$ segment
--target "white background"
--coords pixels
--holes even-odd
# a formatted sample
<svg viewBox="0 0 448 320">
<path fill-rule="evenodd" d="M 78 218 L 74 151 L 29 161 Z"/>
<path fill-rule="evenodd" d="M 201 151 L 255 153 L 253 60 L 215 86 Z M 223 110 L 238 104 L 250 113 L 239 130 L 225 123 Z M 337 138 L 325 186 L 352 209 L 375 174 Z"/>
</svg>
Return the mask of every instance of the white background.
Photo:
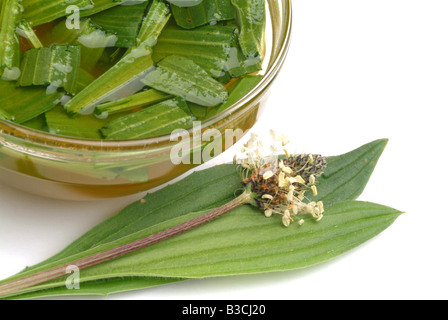
<svg viewBox="0 0 448 320">
<path fill-rule="evenodd" d="M 446 176 L 447 146 L 446 118 L 448 78 L 448 1 L 382 0 L 328 0 L 308 1 L 294 0 L 294 18 L 293 37 L 289 57 L 273 89 L 268 109 L 253 131 L 264 135 L 270 128 L 284 133 L 292 140 L 292 146 L 300 151 L 335 155 L 342 154 L 378 138 L 390 138 L 389 143 L 361 199 L 387 205 L 406 212 L 386 231 L 363 245 L 331 261 L 309 269 L 280 273 L 192 281 L 112 296 L 107 299 L 410 299 L 447 299 L 448 271 L 447 238 L 448 221 Z M 140 195 L 114 200 L 80 203 L 40 198 L 0 185 L 0 279 L 9 276 L 56 253 L 89 229 L 140 197 Z M 214 162 L 221 163 L 234 155 L 229 153 Z"/>
</svg>

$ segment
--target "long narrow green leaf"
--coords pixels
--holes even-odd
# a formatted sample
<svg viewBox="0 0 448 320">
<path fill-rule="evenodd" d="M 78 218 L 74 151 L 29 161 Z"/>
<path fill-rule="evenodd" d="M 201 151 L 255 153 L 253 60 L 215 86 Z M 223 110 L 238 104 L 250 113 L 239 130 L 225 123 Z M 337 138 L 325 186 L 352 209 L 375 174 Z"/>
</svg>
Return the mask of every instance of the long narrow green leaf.
<svg viewBox="0 0 448 320">
<path fill-rule="evenodd" d="M 172 55 L 167 57 L 158 63 L 157 68 L 146 76 L 142 81 L 146 85 L 163 92 L 184 98 L 188 101 L 203 106 L 212 107 L 227 101 L 228 93 L 223 85 L 211 77 L 199 66 L 192 61 L 181 56 Z"/>
<path fill-rule="evenodd" d="M 155 63 L 171 55 L 178 55 L 183 56 L 191 60 L 208 72 L 209 75 L 215 78 L 223 77 L 226 65 L 229 60 L 229 54 L 232 49 L 233 40 L 235 35 L 235 27 L 216 25 L 202 27 L 192 30 L 184 30 L 178 27 L 172 26 L 165 27 L 158 40 L 157 44 L 154 48 L 154 52 L 153 56 Z"/>
<path fill-rule="evenodd" d="M 0 22 L 1 20 L 0 31 L 0 75 L 2 79 L 11 80 L 17 80 L 20 75 L 20 46 L 16 32 L 16 28 L 22 16 L 21 5 L 20 0 L 5 0 L 1 3 Z"/>
<path fill-rule="evenodd" d="M 120 258 L 83 270 L 80 279 L 87 282 L 130 277 L 146 277 L 167 278 L 171 281 L 198 278 L 284 271 L 309 267 L 332 259 L 356 247 L 379 234 L 391 225 L 403 212 L 384 206 L 367 202 L 347 201 L 336 204 L 327 210 L 324 219 L 317 223 L 308 218 L 303 226 L 296 225 L 286 229 L 280 224 L 263 216 L 259 210 L 247 205 L 238 208 L 214 222 L 158 244 Z M 204 212 L 197 212 L 175 219 L 168 220 L 118 242 L 105 245 L 105 248 L 147 234 L 155 233 L 196 217 Z M 65 278 L 41 285 L 42 289 L 47 288 L 65 286 Z M 32 292 L 35 288 L 22 290 L 23 293 Z"/>
<path fill-rule="evenodd" d="M 151 55 L 152 51 L 151 45 L 144 41 L 138 48 L 134 49 L 105 73 L 79 93 L 64 106 L 69 114 L 86 113 L 92 113 L 95 107 L 101 103 L 108 101 L 112 95 L 116 93 L 121 89 L 129 88 L 129 92 L 126 96 L 132 95 L 142 89 L 144 85 L 140 85 L 140 80 L 154 65 Z"/>
<path fill-rule="evenodd" d="M 104 30 L 115 35 L 117 39 L 115 46 L 120 47 L 134 47 L 138 45 L 137 38 L 148 3 L 149 2 L 143 2 L 139 4 L 119 6 L 114 7 L 91 16 L 90 19 Z"/>
<path fill-rule="evenodd" d="M 53 92 L 47 92 L 46 88 L 42 87 L 26 87 L 28 88 L 19 87 L 14 83 L 12 82 L 0 80 L 0 106 L 8 113 L 13 116 L 14 122 L 21 124 L 30 120 L 54 108 L 61 100 L 63 93 L 57 91 Z"/>
<path fill-rule="evenodd" d="M 378 234 L 391 225 L 402 212 L 384 206 L 365 202 L 349 201 L 336 204 L 326 211 L 325 219 L 317 223 L 309 220 L 301 228 L 297 225 L 286 229 L 274 219 L 266 219 L 259 211 L 247 205 L 236 209 L 231 213 L 214 222 L 183 235 L 130 255 L 84 271 L 82 277 L 88 280 L 107 279 L 106 270 L 113 270 L 113 277 L 135 275 L 162 277 L 198 278 L 289 270 L 307 267 L 329 260 L 357 246 Z M 195 213 L 185 217 L 154 226 L 153 231 L 147 230 L 149 234 L 199 215 Z"/>
<path fill-rule="evenodd" d="M 188 277 L 197 277 L 283 270 L 300 268 L 327 260 L 369 239 L 386 228 L 399 216 L 400 212 L 386 207 L 369 203 L 348 201 L 327 208 L 324 219 L 318 223 L 310 221 L 303 225 L 285 229 L 272 219 L 267 219 L 259 212 L 249 207 L 241 208 L 213 223 L 151 248 L 146 249 L 152 254 L 136 253 L 82 273 L 81 289 L 67 292 L 64 279 L 29 289 L 30 294 L 18 297 L 23 298 L 69 294 L 105 294 L 143 288 L 184 280 Z M 218 206 L 234 198 L 234 193 L 240 186 L 240 180 L 234 165 L 222 165 L 195 173 L 177 183 L 155 192 L 127 207 L 118 214 L 94 228 L 58 254 L 36 266 L 26 269 L 22 276 L 82 256 L 85 252 L 114 245 L 114 241 L 122 241 L 148 232 L 188 218 L 197 212 Z M 342 200 L 351 200 L 367 183 L 372 171 L 371 167 L 352 165 L 368 150 L 379 149 L 366 159 L 377 162 L 386 140 L 377 140 L 349 153 L 328 159 L 327 172 L 342 171 L 350 177 L 356 177 L 358 185 L 348 184 L 340 185 L 340 178 L 333 174 L 319 179 L 319 190 L 341 188 L 341 195 L 329 194 L 323 197 L 329 204 Z M 119 273 L 109 274 L 111 264 Z M 160 275 L 178 276 L 182 278 L 165 278 Z M 204 263 L 205 257 L 212 259 Z M 213 260 L 213 268 L 208 267 Z M 132 268 L 127 267 L 131 262 Z"/>
<path fill-rule="evenodd" d="M 194 6 L 185 7 L 177 6 L 172 3 L 171 8 L 172 12 L 177 24 L 181 27 L 187 29 L 191 29 L 214 22 L 229 20 L 235 19 L 236 15 L 235 11 L 230 0 L 205 0 Z"/>
</svg>

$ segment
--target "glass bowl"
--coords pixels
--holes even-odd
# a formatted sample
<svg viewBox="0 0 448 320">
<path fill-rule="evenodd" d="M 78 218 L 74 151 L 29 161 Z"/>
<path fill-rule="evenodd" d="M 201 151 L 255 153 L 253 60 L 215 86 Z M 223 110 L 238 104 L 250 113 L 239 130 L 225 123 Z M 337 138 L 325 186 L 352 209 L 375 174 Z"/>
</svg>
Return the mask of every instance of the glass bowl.
<svg viewBox="0 0 448 320">
<path fill-rule="evenodd" d="M 172 148 L 180 146 L 180 141 L 172 141 L 171 135 L 139 140 L 119 141 L 86 140 L 55 135 L 31 129 L 9 122 L 0 120 L 0 182 L 17 188 L 24 191 L 52 198 L 71 200 L 91 200 L 125 196 L 145 191 L 170 181 L 200 164 L 190 164 L 186 162 L 175 165 L 170 157 Z M 285 60 L 289 46 L 292 21 L 292 0 L 268 0 L 269 12 L 267 34 L 267 55 L 262 80 L 249 94 L 225 111 L 209 119 L 201 124 L 201 134 L 210 129 L 216 129 L 224 135 L 227 129 L 238 130 L 244 134 L 254 125 L 266 106 L 269 92 Z M 189 132 L 191 139 L 184 142 L 200 151 L 204 148 L 203 140 L 193 128 Z M 231 145 L 223 143 L 223 150 Z"/>
</svg>

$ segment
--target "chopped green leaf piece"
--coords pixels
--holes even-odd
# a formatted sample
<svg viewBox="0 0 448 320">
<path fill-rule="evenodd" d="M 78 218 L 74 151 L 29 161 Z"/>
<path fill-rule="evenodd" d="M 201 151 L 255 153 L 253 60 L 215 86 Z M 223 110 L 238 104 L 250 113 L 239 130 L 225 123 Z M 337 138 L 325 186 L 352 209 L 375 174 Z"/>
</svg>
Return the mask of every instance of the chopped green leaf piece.
<svg viewBox="0 0 448 320">
<path fill-rule="evenodd" d="M 73 8 L 77 8 L 81 10 L 87 9 L 92 7 L 93 3 L 91 0 L 23 0 L 22 3 L 24 10 L 23 17 L 33 26 L 37 26 L 45 23 L 50 22 L 62 17 L 73 14 L 75 11 L 67 9 Z"/>
<path fill-rule="evenodd" d="M 204 0 L 195 6 L 185 7 L 178 6 L 171 2 L 171 9 L 177 24 L 181 27 L 187 29 L 192 29 L 204 25 L 215 22 L 235 19 L 236 15 L 234 8 L 230 0 Z"/>
<path fill-rule="evenodd" d="M 101 130 L 104 137 L 109 140 L 137 139 L 142 138 L 147 138 L 166 134 L 170 134 L 173 130 L 191 127 L 193 124 L 191 116 L 184 112 L 186 102 L 180 98 L 176 98 L 168 100 L 134 113 L 124 116 L 112 121 Z"/>
<path fill-rule="evenodd" d="M 141 107 L 148 106 L 159 103 L 165 100 L 172 98 L 172 96 L 158 91 L 153 89 L 151 89 L 130 96 L 119 100 L 106 103 L 99 105 L 95 110 L 96 115 L 108 115 L 121 112 L 126 111 L 132 110 Z"/>
<path fill-rule="evenodd" d="M 80 19 L 79 29 L 68 29 L 66 25 L 65 21 L 61 21 L 55 25 L 50 34 L 45 39 L 47 43 L 69 44 L 74 45 L 81 45 L 81 67 L 88 71 L 94 69 L 104 52 L 106 48 L 115 46 L 118 39 L 116 35 L 106 32 L 94 24 L 89 18 Z"/>
<path fill-rule="evenodd" d="M 96 79 L 94 76 L 85 70 L 81 68 L 79 71 L 79 75 L 77 81 L 76 92 L 75 94 L 79 93 Z"/>
<path fill-rule="evenodd" d="M 28 121 L 54 108 L 61 100 L 63 93 L 57 91 L 52 93 L 44 88 L 45 87 L 36 86 L 24 88 L 25 87 L 19 87 L 13 82 L 0 80 L 0 105 L 4 111 L 8 112 L 13 118 L 15 122 L 20 124 Z"/>
<path fill-rule="evenodd" d="M 144 41 L 150 38 L 157 40 L 160 34 L 167 23 L 171 16 L 170 10 L 166 3 L 162 0 L 153 0 L 153 1 L 147 14 L 143 20 L 141 28 L 137 38 L 137 45 L 139 45 Z"/>
<path fill-rule="evenodd" d="M 139 32 L 143 17 L 149 2 L 141 2 L 143 3 L 132 5 L 123 5 L 114 7 L 91 16 L 90 19 L 104 30 L 117 36 L 117 40 L 114 46 L 121 47 L 133 47 L 137 46 L 137 36 Z"/>
<path fill-rule="evenodd" d="M 145 84 L 160 91 L 182 97 L 188 101 L 203 106 L 211 107 L 216 106 L 226 101 L 228 97 L 228 93 L 223 85 L 211 77 L 200 67 L 192 61 L 181 56 L 171 55 L 159 62 L 157 68 L 146 76 L 142 81 Z"/>
<path fill-rule="evenodd" d="M 42 48 L 43 46 L 40 40 L 37 36 L 33 29 L 30 25 L 26 20 L 22 19 L 19 23 L 17 27 L 17 30 L 21 36 L 27 39 L 33 47 L 34 48 Z"/>
<path fill-rule="evenodd" d="M 216 25 L 214 26 L 206 26 L 191 30 L 184 30 L 175 26 L 167 26 L 160 35 L 154 50 L 153 59 L 157 62 L 170 55 L 178 55 L 183 56 L 191 60 L 208 72 L 211 77 L 218 78 L 225 75 L 224 69 L 229 59 L 229 55 L 235 34 L 235 27 Z"/>
<path fill-rule="evenodd" d="M 199 4 L 204 0 L 165 0 L 168 2 L 174 5 L 181 7 L 191 7 Z"/>
<path fill-rule="evenodd" d="M 85 18 L 80 20 L 79 28 L 75 29 L 71 29 L 67 28 L 65 21 L 61 21 L 54 26 L 47 40 L 48 43 L 71 44 L 80 44 L 87 48 L 97 48 L 112 47 L 116 45 L 117 37 L 113 34 L 106 32 L 98 26 L 94 24 L 90 18 Z"/>
<path fill-rule="evenodd" d="M 45 116 L 49 132 L 58 135 L 88 139 L 102 139 L 102 137 L 99 130 L 112 119 L 102 119 L 98 118 L 93 115 L 78 115 L 74 117 L 69 116 L 62 107 L 56 107 L 45 114 Z"/>
<path fill-rule="evenodd" d="M 80 13 L 82 17 L 90 16 L 108 9 L 114 7 L 121 5 L 127 5 L 126 3 L 128 2 L 132 4 L 132 3 L 139 2 L 150 2 L 147 0 L 121 0 L 123 1 L 117 0 L 91 0 L 94 2 L 94 6 L 85 10 L 82 10 Z"/>
<path fill-rule="evenodd" d="M 189 110 L 192 115 L 198 120 L 204 120 L 207 114 L 207 112 L 209 108 L 207 108 L 204 107 L 193 103 L 188 103 Z M 210 108 L 211 109 L 216 109 L 214 108 Z"/>
<path fill-rule="evenodd" d="M 125 96 L 131 95 L 141 90 L 145 86 L 139 82 L 154 65 L 151 55 L 153 49 L 146 41 L 126 55 L 116 64 L 105 73 L 89 85 L 66 104 L 65 108 L 69 114 L 86 113 L 92 113 L 98 104 L 109 101 L 116 100 L 116 96 L 113 100 L 113 95 L 122 90 L 126 90 Z"/>
<path fill-rule="evenodd" d="M 259 56 L 254 56 L 246 57 L 243 53 L 241 48 L 239 44 L 238 37 L 234 37 L 234 41 L 232 47 L 229 52 L 229 57 L 225 67 L 228 72 L 232 78 L 238 78 L 248 74 L 258 72 L 262 70 L 262 58 Z"/>
<path fill-rule="evenodd" d="M 237 16 L 238 24 L 240 28 L 239 41 L 242 51 L 246 57 L 255 57 L 264 55 L 264 38 L 266 23 L 266 0 L 230 0 L 237 10 Z"/>
<path fill-rule="evenodd" d="M 17 80 L 20 75 L 20 46 L 16 32 L 16 27 L 22 16 L 21 5 L 20 0 L 4 0 L 1 2 L 0 27 L 0 75 L 3 80 Z"/>
<path fill-rule="evenodd" d="M 0 108 L 0 119 L 4 120 L 13 121 L 14 119 L 14 117 L 10 114 L 4 110 Z"/>
<path fill-rule="evenodd" d="M 47 131 L 47 127 L 46 123 L 45 114 L 42 114 L 30 120 L 23 123 L 20 124 L 25 127 L 41 131 Z"/>
<path fill-rule="evenodd" d="M 227 109 L 237 102 L 249 93 L 261 80 L 264 77 L 260 75 L 249 75 L 242 78 L 237 80 L 237 81 L 231 89 L 230 87 L 230 93 L 229 98 L 226 103 L 223 104 L 217 108 L 210 109 L 207 114 L 207 118 L 214 116 Z"/>
<path fill-rule="evenodd" d="M 43 85 L 58 88 L 64 88 L 67 93 L 75 93 L 80 66 L 81 51 L 79 46 L 63 45 L 52 45 L 54 46 L 35 49 L 31 49 L 25 52 L 22 67 L 22 73 L 18 82 L 19 86 Z"/>
</svg>

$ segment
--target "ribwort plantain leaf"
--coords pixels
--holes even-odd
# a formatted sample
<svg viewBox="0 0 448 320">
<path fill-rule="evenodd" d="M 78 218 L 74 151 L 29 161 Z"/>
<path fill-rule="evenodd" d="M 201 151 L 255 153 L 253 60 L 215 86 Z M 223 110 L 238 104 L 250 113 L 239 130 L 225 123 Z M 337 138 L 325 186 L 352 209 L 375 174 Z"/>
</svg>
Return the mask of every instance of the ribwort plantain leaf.
<svg viewBox="0 0 448 320">
<path fill-rule="evenodd" d="M 83 270 L 81 276 L 81 290 L 66 291 L 64 279 L 58 279 L 18 292 L 14 298 L 25 298 L 72 294 L 107 294 L 150 287 L 194 278 L 198 278 L 278 271 L 305 268 L 331 259 L 355 247 L 377 235 L 391 225 L 401 213 L 395 209 L 368 202 L 354 201 L 368 182 L 374 166 L 388 140 L 377 140 L 344 155 L 328 158 L 327 173 L 318 178 L 319 190 L 325 190 L 317 196 L 326 201 L 325 218 L 318 223 L 310 220 L 302 226 L 296 225 L 286 228 L 264 217 L 259 211 L 248 205 L 241 206 L 216 221 L 158 244 L 117 259 Z M 15 278 L 49 268 L 53 266 L 137 239 L 143 235 L 154 233 L 193 218 L 234 198 L 235 191 L 241 186 L 235 165 L 226 164 L 193 173 L 183 180 L 153 193 L 125 208 L 119 213 L 91 230 L 55 256 L 11 278 Z"/>
</svg>

